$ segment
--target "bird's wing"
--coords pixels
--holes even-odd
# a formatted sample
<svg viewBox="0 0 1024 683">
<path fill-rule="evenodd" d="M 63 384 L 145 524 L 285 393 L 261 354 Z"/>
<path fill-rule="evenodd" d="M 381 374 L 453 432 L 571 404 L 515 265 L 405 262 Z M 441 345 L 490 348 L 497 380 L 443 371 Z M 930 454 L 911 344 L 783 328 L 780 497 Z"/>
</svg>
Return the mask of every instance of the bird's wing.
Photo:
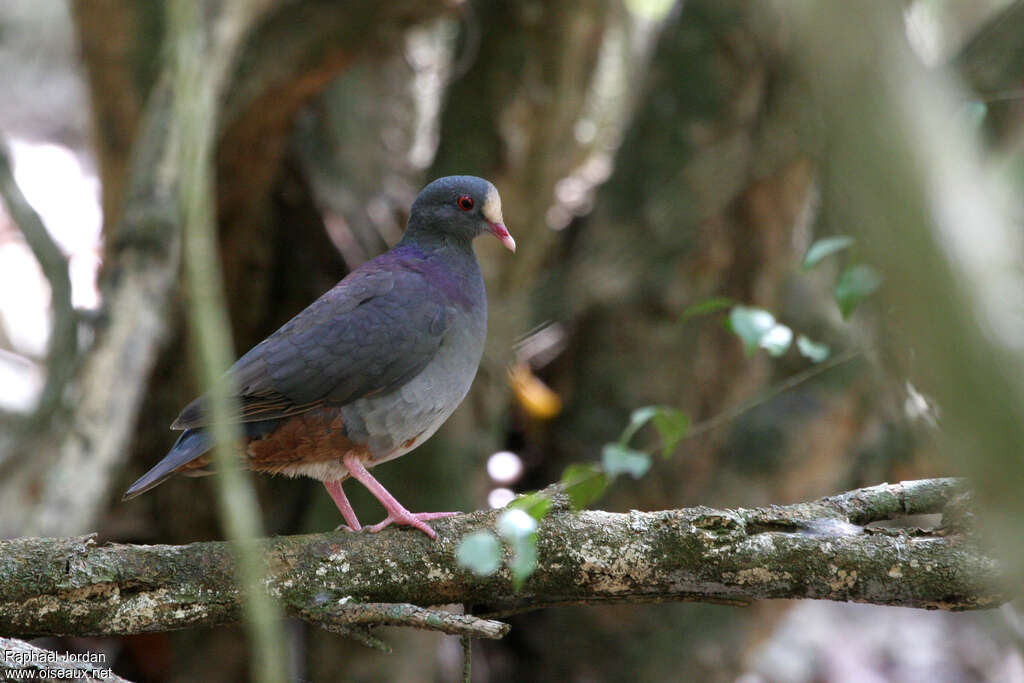
<svg viewBox="0 0 1024 683">
<path fill-rule="evenodd" d="M 325 404 L 341 405 L 357 399 L 395 389 L 419 373 L 436 354 L 451 318 L 443 295 L 416 269 L 392 265 L 358 269 L 237 361 L 228 374 L 238 389 L 237 397 L 241 408 L 240 423 L 286 417 Z M 199 397 L 185 408 L 171 427 L 175 429 L 189 429 L 209 423 L 205 397 Z"/>
</svg>

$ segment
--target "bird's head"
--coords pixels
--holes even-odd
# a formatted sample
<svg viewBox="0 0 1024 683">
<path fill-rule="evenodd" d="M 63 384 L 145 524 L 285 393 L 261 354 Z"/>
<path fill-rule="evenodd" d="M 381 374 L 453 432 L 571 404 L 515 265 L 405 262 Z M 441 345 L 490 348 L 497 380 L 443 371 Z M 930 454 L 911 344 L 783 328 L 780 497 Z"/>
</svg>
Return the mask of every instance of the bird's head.
<svg viewBox="0 0 1024 683">
<path fill-rule="evenodd" d="M 505 247 L 514 252 L 516 244 L 503 222 L 501 202 L 497 189 L 487 180 L 472 176 L 446 176 L 433 181 L 422 190 L 412 205 L 408 229 L 425 237 L 440 237 L 469 242 L 481 233 L 487 232 L 495 236 Z"/>
</svg>

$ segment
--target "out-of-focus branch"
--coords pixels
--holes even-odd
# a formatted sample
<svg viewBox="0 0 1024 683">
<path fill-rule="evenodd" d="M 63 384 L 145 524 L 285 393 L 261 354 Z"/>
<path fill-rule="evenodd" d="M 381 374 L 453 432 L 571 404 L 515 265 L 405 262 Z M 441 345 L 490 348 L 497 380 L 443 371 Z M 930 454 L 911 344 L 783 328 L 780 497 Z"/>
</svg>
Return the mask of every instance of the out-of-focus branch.
<svg viewBox="0 0 1024 683">
<path fill-rule="evenodd" d="M 350 605 L 342 601 L 334 601 L 319 607 L 309 607 L 296 610 L 296 614 L 305 620 L 316 624 L 327 630 L 334 630 L 336 626 L 377 625 L 406 626 L 450 634 L 480 638 L 499 639 L 508 633 L 510 626 L 501 622 L 467 615 L 427 609 L 412 604 L 380 603 L 355 603 Z"/>
<path fill-rule="evenodd" d="M 165 82 L 154 89 L 133 158 L 131 178 L 122 217 L 112 235 L 104 289 L 104 314 L 97 328 L 97 341 L 83 362 L 70 398 L 75 407 L 66 431 L 49 435 L 55 443 L 39 450 L 0 481 L 0 538 L 21 535 L 59 535 L 80 531 L 90 526 L 104 503 L 111 478 L 122 463 L 127 443 L 159 342 L 165 331 L 167 305 L 177 277 L 179 232 L 173 190 L 178 171 L 170 156 L 168 111 L 169 89 Z"/>
<path fill-rule="evenodd" d="M 972 88 L 982 95 L 993 95 L 1006 88 L 1018 87 L 1024 75 L 1024 50 L 1020 50 L 1020 37 L 1024 31 L 1024 2 L 1018 0 L 999 12 L 991 19 L 971 38 L 950 65 L 958 71 Z"/>
<path fill-rule="evenodd" d="M 159 71 L 160 37 L 156 30 L 158 23 L 148 19 L 161 13 L 158 3 L 140 3 L 129 0 L 70 0 L 69 5 L 75 26 L 75 38 L 85 77 L 89 83 L 89 97 L 93 150 L 102 181 L 101 202 L 105 235 L 109 235 L 116 225 L 121 211 L 131 166 L 131 151 L 137 141 L 149 89 Z"/>
<path fill-rule="evenodd" d="M 342 532 L 264 540 L 268 572 L 267 589 L 293 613 L 329 628 L 331 624 L 387 623 L 455 630 L 454 621 L 405 606 L 469 603 L 484 607 L 477 611 L 498 615 L 559 605 L 687 601 L 745 604 L 761 599 L 806 598 L 956 610 L 995 607 L 1009 598 L 999 583 L 999 568 L 960 524 L 932 531 L 910 528 L 866 528 L 855 523 L 940 511 L 963 489 L 955 480 L 937 479 L 871 487 L 807 503 L 750 509 L 693 508 L 655 512 L 570 512 L 559 497 L 538 531 L 538 569 L 517 592 L 507 570 L 482 578 L 456 565 L 454 552 L 465 533 L 493 526 L 498 512 L 479 512 L 437 522 L 437 541 L 407 530 L 389 529 L 379 534 Z M 0 632 L 21 636 L 48 634 L 116 634 L 178 629 L 237 621 L 241 613 L 231 549 L 223 542 L 171 546 L 95 545 L 89 537 L 62 539 L 19 539 L 0 543 Z M 461 634 L 499 636 L 504 629 L 472 619 L 456 627 Z"/>
<path fill-rule="evenodd" d="M 250 473 L 233 465 L 241 430 L 231 418 L 237 411 L 221 373 L 231 364 L 232 348 L 217 250 L 214 190 L 213 157 L 223 92 L 244 36 L 273 0 L 236 0 L 227 3 L 212 21 L 193 0 L 172 0 L 167 7 L 168 38 L 173 54 L 174 93 L 173 113 L 177 134 L 175 151 L 181 171 L 178 196 L 184 232 L 186 286 L 200 377 L 207 390 L 215 457 L 221 476 L 216 479 L 221 520 L 232 542 L 254 661 L 254 679 L 270 683 L 287 679 L 285 641 L 277 608 L 263 588 L 265 571 L 260 548 L 251 541 L 262 535 L 259 508 Z"/>
<path fill-rule="evenodd" d="M 77 324 L 71 298 L 71 286 L 67 258 L 50 235 L 39 216 L 24 197 L 14 178 L 7 150 L 0 149 L 0 193 L 11 217 L 20 230 L 41 268 L 50 286 L 53 321 L 47 355 L 47 375 L 45 384 L 33 416 L 27 426 L 31 429 L 40 429 L 49 423 L 50 418 L 59 406 L 62 394 L 74 371 L 77 348 Z"/>
<path fill-rule="evenodd" d="M 175 158 L 169 75 L 165 74 L 147 87 L 146 109 L 136 133 L 128 173 L 114 173 L 125 185 L 104 198 L 105 210 L 117 198 L 122 202 L 120 214 L 105 236 L 106 249 L 101 284 L 104 308 L 96 326 L 96 343 L 82 359 L 68 401 L 74 407 L 67 429 L 44 434 L 45 443 L 33 445 L 32 457 L 0 478 L 0 538 L 27 535 L 61 536 L 89 531 L 106 503 L 111 484 L 129 452 L 128 446 L 146 384 L 169 320 L 168 307 L 178 278 L 180 227 L 175 193 L 180 171 Z M 357 55 L 375 49 L 409 25 L 441 13 L 446 6 L 441 2 L 338 3 L 308 0 L 258 0 L 262 10 L 279 12 L 254 25 L 231 22 L 219 26 L 218 41 L 243 25 L 243 63 L 228 75 L 220 96 L 227 115 L 213 132 L 219 143 L 221 178 L 245 178 L 218 193 L 218 203 L 248 235 L 253 216 L 264 215 L 267 191 L 283 150 L 291 118 L 301 105 Z M 129 108 L 107 102 L 99 126 L 133 125 Z M 92 68 L 102 69 L 106 58 L 119 58 L 117 83 L 130 87 L 123 55 L 103 53 Z M 87 11 L 90 27 L 103 20 L 81 2 L 75 7 L 80 23 Z M 104 146 L 111 155 L 124 147 L 124 134 L 119 133 Z M 258 163 L 237 151 L 259 146 Z M 127 9 L 111 0 L 102 4 L 113 12 Z M 146 21 L 147 31 L 164 22 Z M 147 41 L 161 38 L 158 34 L 145 33 Z M 121 95 L 93 92 L 94 98 Z M 94 79 L 94 88 L 111 83 Z M 150 6 L 126 3 L 141 11 Z M 238 191 L 244 185 L 252 194 Z"/>
</svg>

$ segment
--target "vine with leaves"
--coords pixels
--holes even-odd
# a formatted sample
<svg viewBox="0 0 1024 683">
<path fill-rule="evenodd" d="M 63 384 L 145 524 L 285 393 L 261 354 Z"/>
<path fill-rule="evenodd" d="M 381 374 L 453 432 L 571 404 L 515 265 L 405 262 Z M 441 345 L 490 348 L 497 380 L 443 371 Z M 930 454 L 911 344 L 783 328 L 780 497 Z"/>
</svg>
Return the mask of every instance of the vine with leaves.
<svg viewBox="0 0 1024 683">
<path fill-rule="evenodd" d="M 741 341 L 748 356 L 762 349 L 773 357 L 781 357 L 793 347 L 813 364 L 809 370 L 798 373 L 756 400 L 695 425 L 683 411 L 669 406 L 644 406 L 633 411 L 618 439 L 603 446 L 599 462 L 575 463 L 566 466 L 560 478 L 560 488 L 568 497 L 574 510 L 581 510 L 601 498 L 616 479 L 624 474 L 639 479 L 649 471 L 657 454 L 666 460 L 672 456 L 681 442 L 729 420 L 819 374 L 859 355 L 859 350 L 834 356 L 830 347 L 803 334 L 794 335 L 792 328 L 778 321 L 773 313 L 763 308 L 744 305 L 728 297 L 715 296 L 691 305 L 680 314 L 680 323 L 696 317 L 729 312 L 722 323 Z M 463 536 L 456 550 L 457 564 L 481 576 L 491 576 L 506 564 L 518 590 L 537 567 L 537 529 L 553 503 L 547 491 L 535 491 L 518 496 L 497 519 L 494 531 L 480 530 Z M 832 297 L 843 319 L 848 319 L 864 299 L 876 291 L 883 283 L 882 275 L 872 266 L 852 259 L 840 270 L 832 289 Z M 856 245 L 853 237 L 838 235 L 820 239 L 810 246 L 801 263 L 801 272 L 809 272 L 828 258 L 850 250 Z M 636 437 L 649 424 L 658 436 L 657 449 L 647 450 L 633 444 Z"/>
</svg>

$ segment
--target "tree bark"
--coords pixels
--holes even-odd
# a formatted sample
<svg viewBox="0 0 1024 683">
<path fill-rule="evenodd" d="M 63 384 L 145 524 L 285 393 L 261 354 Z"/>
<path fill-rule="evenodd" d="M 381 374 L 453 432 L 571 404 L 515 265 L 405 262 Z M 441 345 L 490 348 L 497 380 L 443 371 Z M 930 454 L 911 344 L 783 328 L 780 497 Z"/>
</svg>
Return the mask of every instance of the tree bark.
<svg viewBox="0 0 1024 683">
<path fill-rule="evenodd" d="M 750 509 L 693 508 L 653 512 L 569 511 L 561 494 L 538 530 L 539 567 L 520 591 L 514 590 L 507 570 L 483 578 L 457 566 L 454 552 L 463 534 L 493 525 L 497 512 L 477 512 L 437 523 L 438 541 L 404 530 L 389 530 L 377 535 L 338 533 L 273 538 L 265 541 L 269 591 L 293 613 L 316 622 L 324 618 L 310 613 L 364 603 L 465 604 L 487 605 L 477 613 L 506 614 L 550 606 L 634 602 L 701 601 L 740 605 L 771 598 L 809 598 L 953 610 L 995 607 L 1009 598 L 999 586 L 999 566 L 957 524 L 930 531 L 914 528 L 871 528 L 863 525 L 909 514 L 940 513 L 961 489 L 957 480 L 934 479 L 875 486 L 807 503 Z M 241 612 L 230 545 L 222 541 L 176 546 L 97 545 L 92 536 L 56 539 L 24 538 L 0 543 L 0 634 L 25 637 L 49 634 L 124 634 L 207 626 L 237 621 Z"/>
<path fill-rule="evenodd" d="M 64 535 L 95 527 L 126 460 L 138 416 L 168 424 L 182 395 L 182 366 L 188 365 L 178 344 L 161 356 L 160 345 L 179 332 L 175 306 L 179 241 L 178 217 L 169 203 L 179 179 L 175 161 L 165 158 L 171 136 L 166 121 L 173 97 L 158 85 L 152 46 L 160 44 L 162 26 L 151 15 L 152 8 L 135 0 L 105 0 L 97 5 L 75 4 L 79 40 L 92 80 L 100 166 L 103 173 L 105 222 L 104 311 L 96 330 L 97 341 L 82 359 L 66 412 L 54 429 L 40 437 L 33 459 L 0 482 L 0 538 L 23 534 Z M 378 49 L 394 50 L 405 28 L 444 12 L 442 2 L 337 3 L 320 0 L 267 0 L 272 10 L 244 39 L 244 50 L 218 98 L 224 100 L 218 133 L 218 201 L 222 258 L 238 340 L 247 348 L 330 286 L 345 273 L 319 222 L 301 238 L 294 221 L 277 219 L 273 185 L 278 180 L 292 121 L 298 109 L 354 59 Z M 166 432 L 142 428 L 134 445 L 147 453 L 146 462 L 168 445 Z M 287 273 L 309 269 L 329 277 L 307 279 L 305 287 L 289 285 Z"/>
</svg>

